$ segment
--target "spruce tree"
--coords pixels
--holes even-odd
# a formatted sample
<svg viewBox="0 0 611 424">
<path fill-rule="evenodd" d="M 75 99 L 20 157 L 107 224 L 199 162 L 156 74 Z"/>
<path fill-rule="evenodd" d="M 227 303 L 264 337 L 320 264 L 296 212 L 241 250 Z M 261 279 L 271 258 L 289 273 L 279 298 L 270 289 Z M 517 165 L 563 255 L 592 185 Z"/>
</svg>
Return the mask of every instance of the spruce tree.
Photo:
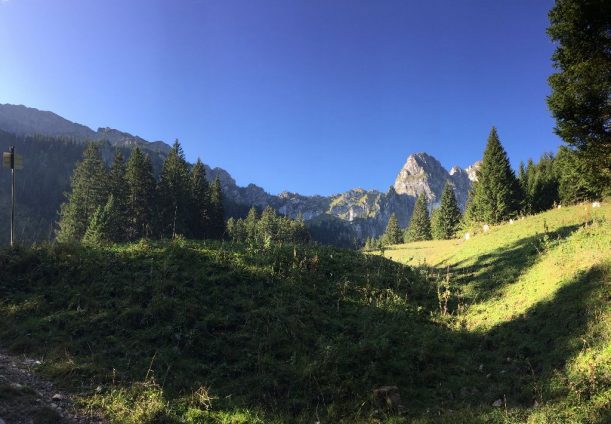
<svg viewBox="0 0 611 424">
<path fill-rule="evenodd" d="M 100 154 L 99 147 L 93 143 L 88 145 L 83 154 L 83 160 L 76 165 L 71 181 L 71 191 L 66 194 L 67 200 L 60 208 L 60 217 L 58 223 L 57 240 L 61 242 L 74 241 L 80 241 L 84 235 L 91 218 L 98 208 L 103 207 L 108 197 L 108 178 L 106 169 Z"/>
<path fill-rule="evenodd" d="M 257 229 L 258 217 L 256 208 L 253 206 L 249 211 L 247 216 L 244 222 L 245 230 L 245 236 L 247 241 L 251 243 L 256 243 L 258 238 L 257 235 Z"/>
<path fill-rule="evenodd" d="M 225 215 L 223 203 L 223 198 L 221 184 L 219 177 L 217 175 L 210 188 L 210 222 L 209 229 L 211 238 L 222 238 L 225 231 Z"/>
<path fill-rule="evenodd" d="M 596 174 L 592 169 L 593 164 L 579 152 L 568 148 L 564 146 L 561 146 L 555 159 L 554 164 L 554 171 L 558 180 L 558 196 L 560 201 L 565 204 L 568 204 L 592 200 L 600 198 L 600 192 L 597 188 L 597 178 Z"/>
<path fill-rule="evenodd" d="M 82 240 L 83 244 L 94 246 L 98 246 L 110 243 L 112 242 L 115 235 L 116 222 L 118 217 L 113 195 L 112 194 L 108 196 L 107 201 L 103 207 L 98 207 L 92 216 Z"/>
<path fill-rule="evenodd" d="M 477 180 L 472 187 L 473 195 L 468 206 L 470 218 L 478 222 L 497 223 L 514 216 L 520 210 L 521 196 L 519 184 L 511 167 L 506 153 L 501 144 L 497 134 L 496 128 L 493 127 L 490 133 L 480 169 L 477 174 Z"/>
<path fill-rule="evenodd" d="M 191 186 L 192 210 L 191 233 L 194 238 L 203 239 L 208 235 L 210 200 L 210 189 L 203 164 L 199 158 L 191 171 Z"/>
<path fill-rule="evenodd" d="M 180 143 L 176 139 L 163 165 L 158 186 L 159 206 L 159 229 L 162 237 L 174 237 L 179 234 L 190 237 L 191 208 L 191 184 L 189 176 L 189 168 L 187 163 Z"/>
<path fill-rule="evenodd" d="M 260 238 L 264 245 L 269 246 L 272 242 L 277 241 L 277 237 L 278 229 L 276 212 L 271 206 L 267 206 L 263 211 L 257 225 L 257 231 L 260 236 Z"/>
<path fill-rule="evenodd" d="M 580 166 L 587 169 L 594 178 L 578 181 L 589 185 L 580 187 L 580 191 L 586 190 L 598 197 L 611 192 L 611 127 L 610 123 L 611 109 L 610 101 L 611 85 L 611 3 L 607 0 L 557 0 L 549 13 L 550 26 L 547 31 L 557 48 L 552 57 L 554 68 L 558 71 L 549 77 L 551 92 L 547 99 L 548 106 L 556 121 L 555 131 L 564 141 L 579 152 Z"/>
<path fill-rule="evenodd" d="M 129 191 L 126 179 L 126 167 L 124 159 L 120 151 L 117 150 L 109 174 L 109 193 L 113 196 L 114 204 L 114 212 L 116 216 L 113 219 L 115 226 L 110 229 L 111 233 L 110 237 L 112 241 L 117 242 L 127 241 L 128 237 L 127 235 L 128 221 L 128 199 Z"/>
<path fill-rule="evenodd" d="M 430 219 L 428 213 L 426 196 L 422 194 L 417 197 L 412 215 L 407 229 L 405 235 L 405 241 L 409 242 L 427 240 L 432 240 Z"/>
<path fill-rule="evenodd" d="M 434 219 L 432 219 L 432 232 L 436 239 L 448 239 L 453 238 L 458 230 L 461 219 L 461 213 L 456 200 L 452 186 L 447 181 L 442 193 L 439 207 L 434 214 Z"/>
<path fill-rule="evenodd" d="M 397 219 L 395 214 L 393 213 L 390 217 L 385 230 L 383 237 L 384 242 L 387 244 L 400 244 L 403 240 L 403 233 L 401 228 L 399 227 Z"/>
<path fill-rule="evenodd" d="M 129 241 L 151 236 L 154 219 L 154 210 L 155 190 L 156 182 L 153 173 L 152 165 L 149 157 L 142 154 L 139 148 L 135 148 L 132 152 L 126 166 L 126 181 L 128 194 L 127 199 L 127 223 L 126 230 Z"/>
</svg>

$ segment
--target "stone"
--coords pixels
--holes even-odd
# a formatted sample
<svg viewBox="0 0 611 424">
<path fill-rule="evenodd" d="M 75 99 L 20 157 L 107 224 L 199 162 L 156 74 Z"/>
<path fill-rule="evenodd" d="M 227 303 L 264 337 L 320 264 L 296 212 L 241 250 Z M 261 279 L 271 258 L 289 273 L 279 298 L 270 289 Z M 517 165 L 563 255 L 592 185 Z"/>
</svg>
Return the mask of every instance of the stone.
<svg viewBox="0 0 611 424">
<path fill-rule="evenodd" d="M 373 399 L 374 403 L 381 407 L 391 410 L 398 410 L 401 406 L 401 402 L 399 390 L 397 386 L 383 386 L 373 390 Z"/>
<path fill-rule="evenodd" d="M 57 393 L 52 396 L 52 400 L 57 401 L 59 401 L 64 400 L 64 396 L 61 394 Z"/>
<path fill-rule="evenodd" d="M 494 407 L 501 407 L 503 403 L 502 399 L 498 399 L 496 400 L 492 403 L 493 408 Z"/>
</svg>

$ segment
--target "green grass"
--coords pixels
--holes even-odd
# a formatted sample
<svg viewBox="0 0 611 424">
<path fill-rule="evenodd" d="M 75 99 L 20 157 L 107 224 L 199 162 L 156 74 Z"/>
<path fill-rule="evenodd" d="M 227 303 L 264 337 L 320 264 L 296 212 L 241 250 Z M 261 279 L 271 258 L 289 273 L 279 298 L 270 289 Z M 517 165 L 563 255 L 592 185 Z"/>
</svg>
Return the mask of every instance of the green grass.
<svg viewBox="0 0 611 424">
<path fill-rule="evenodd" d="M 610 392 L 609 275 L 611 259 L 609 220 L 611 208 L 604 206 L 593 220 L 577 207 L 557 210 L 493 229 L 468 241 L 427 242 L 398 246 L 384 252 L 394 260 L 342 249 L 286 246 L 265 250 L 208 242 L 141 243 L 97 249 L 63 245 L 0 251 L 0 343 L 14 351 L 44 358 L 40 372 L 75 394 L 81 405 L 101 411 L 114 422 L 260 423 L 275 422 L 467 422 L 605 422 L 609 413 Z M 386 385 L 398 385 L 403 407 L 400 412 L 382 408 L 371 400 L 372 389 Z M 491 405 L 501 398 L 502 407 Z"/>
<path fill-rule="evenodd" d="M 611 274 L 611 206 L 607 204 L 600 209 L 582 205 L 553 210 L 517 221 L 492 227 L 488 233 L 480 232 L 469 239 L 420 242 L 394 246 L 383 253 L 396 261 L 418 267 L 440 286 L 440 293 L 450 292 L 448 300 L 451 315 L 447 317 L 450 327 L 482 338 L 480 352 L 485 369 L 490 369 L 491 378 L 504 384 L 507 392 L 515 393 L 509 400 L 527 403 L 527 391 L 516 390 L 519 386 L 532 388 L 532 401 L 537 400 L 538 408 L 517 413 L 516 421 L 543 422 L 604 422 L 608 418 L 611 404 L 611 294 L 609 278 Z"/>
</svg>

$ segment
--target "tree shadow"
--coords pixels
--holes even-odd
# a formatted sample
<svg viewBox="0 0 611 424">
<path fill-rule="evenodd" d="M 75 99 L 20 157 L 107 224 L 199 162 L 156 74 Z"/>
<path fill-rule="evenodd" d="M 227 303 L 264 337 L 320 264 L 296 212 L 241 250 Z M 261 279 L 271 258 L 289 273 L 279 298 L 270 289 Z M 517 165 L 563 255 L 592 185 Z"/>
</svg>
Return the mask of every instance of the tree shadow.
<svg viewBox="0 0 611 424">
<path fill-rule="evenodd" d="M 188 244 L 167 249 L 152 247 L 148 252 L 115 254 L 102 250 L 56 252 L 4 260 L 0 254 L 0 277 L 18 274 L 22 280 L 0 284 L 6 302 L 1 307 L 0 335 L 22 341 L 19 351 L 44 353 L 57 363 L 46 370 L 51 375 L 87 392 L 98 385 L 128 387 L 151 372 L 171 402 L 206 386 L 217 399 L 212 406 L 218 410 L 244 408 L 265 411 L 292 421 L 311 421 L 318 415 L 335 420 L 371 414 L 377 407 L 371 402 L 371 390 L 382 385 L 398 385 L 409 417 L 430 417 L 448 410 L 485 407 L 505 395 L 508 404 L 526 408 L 542 395 L 536 390 L 582 348 L 578 341 L 591 319 L 591 299 L 606 271 L 595 267 L 561 287 L 551 301 L 537 304 L 519 318 L 481 334 L 452 330 L 430 316 L 437 296 L 411 269 L 379 257 L 368 257 L 337 249 L 301 250 L 295 252 L 291 246 L 273 253 L 241 252 L 236 260 L 221 249 L 201 253 Z M 531 238 L 513 247 L 526 255 Z M 490 256 L 489 266 L 497 267 L 503 252 Z"/>
<path fill-rule="evenodd" d="M 465 299 L 469 301 L 483 301 L 499 295 L 505 287 L 517 281 L 522 274 L 532 267 L 551 244 L 555 244 L 562 240 L 567 238 L 580 227 L 580 225 L 564 226 L 554 231 L 523 238 L 486 254 L 478 256 L 474 262 L 469 258 L 454 263 L 448 262 L 443 266 L 433 268 L 439 275 L 443 275 L 447 270 L 449 265 L 453 283 L 454 281 L 461 287 L 469 286 L 472 291 L 477 293 L 477 299 Z"/>
</svg>

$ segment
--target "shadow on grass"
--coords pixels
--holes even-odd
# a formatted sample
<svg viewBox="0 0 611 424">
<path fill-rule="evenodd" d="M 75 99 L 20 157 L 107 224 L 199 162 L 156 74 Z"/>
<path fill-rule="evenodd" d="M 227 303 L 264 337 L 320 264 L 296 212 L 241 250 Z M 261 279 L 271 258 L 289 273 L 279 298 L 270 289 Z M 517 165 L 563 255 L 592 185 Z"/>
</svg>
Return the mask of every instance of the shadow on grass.
<svg viewBox="0 0 611 424">
<path fill-rule="evenodd" d="M 201 250 L 194 244 L 164 248 L 153 246 L 145 251 L 121 252 L 62 248 L 0 255 L 0 337 L 18 351 L 44 355 L 49 360 L 45 372 L 72 388 L 92 393 L 95 387 L 130 387 L 134 381 L 142 381 L 149 370 L 174 406 L 167 415 L 179 414 L 192 399 L 192 393 L 203 387 L 219 399 L 213 401 L 213 410 L 255 409 L 282 420 L 311 422 L 318 416 L 334 421 L 366 418 L 376 408 L 369 400 L 372 388 L 390 384 L 399 386 L 409 417 L 428 416 L 450 409 L 485 407 L 504 395 L 511 405 L 530 406 L 554 369 L 558 369 L 582 347 L 577 341 L 591 318 L 588 312 L 593 291 L 600 287 L 601 269 L 593 269 L 560 289 L 552 301 L 537 305 L 522 317 L 482 335 L 450 330 L 429 318 L 436 296 L 410 269 L 384 259 L 336 249 L 299 249 L 296 254 L 292 246 L 272 252 Z"/>
<path fill-rule="evenodd" d="M 553 244 L 567 238 L 580 227 L 580 225 L 564 226 L 554 231 L 535 235 L 523 238 L 503 247 L 478 257 L 471 263 L 472 259 L 465 259 L 455 263 L 451 263 L 432 269 L 441 275 L 445 274 L 449 264 L 453 279 L 461 286 L 468 286 L 477 294 L 477 301 L 484 301 L 498 295 L 506 286 L 515 282 L 538 261 L 547 247 L 546 244 Z M 472 301 L 476 299 L 466 299 Z"/>
</svg>

